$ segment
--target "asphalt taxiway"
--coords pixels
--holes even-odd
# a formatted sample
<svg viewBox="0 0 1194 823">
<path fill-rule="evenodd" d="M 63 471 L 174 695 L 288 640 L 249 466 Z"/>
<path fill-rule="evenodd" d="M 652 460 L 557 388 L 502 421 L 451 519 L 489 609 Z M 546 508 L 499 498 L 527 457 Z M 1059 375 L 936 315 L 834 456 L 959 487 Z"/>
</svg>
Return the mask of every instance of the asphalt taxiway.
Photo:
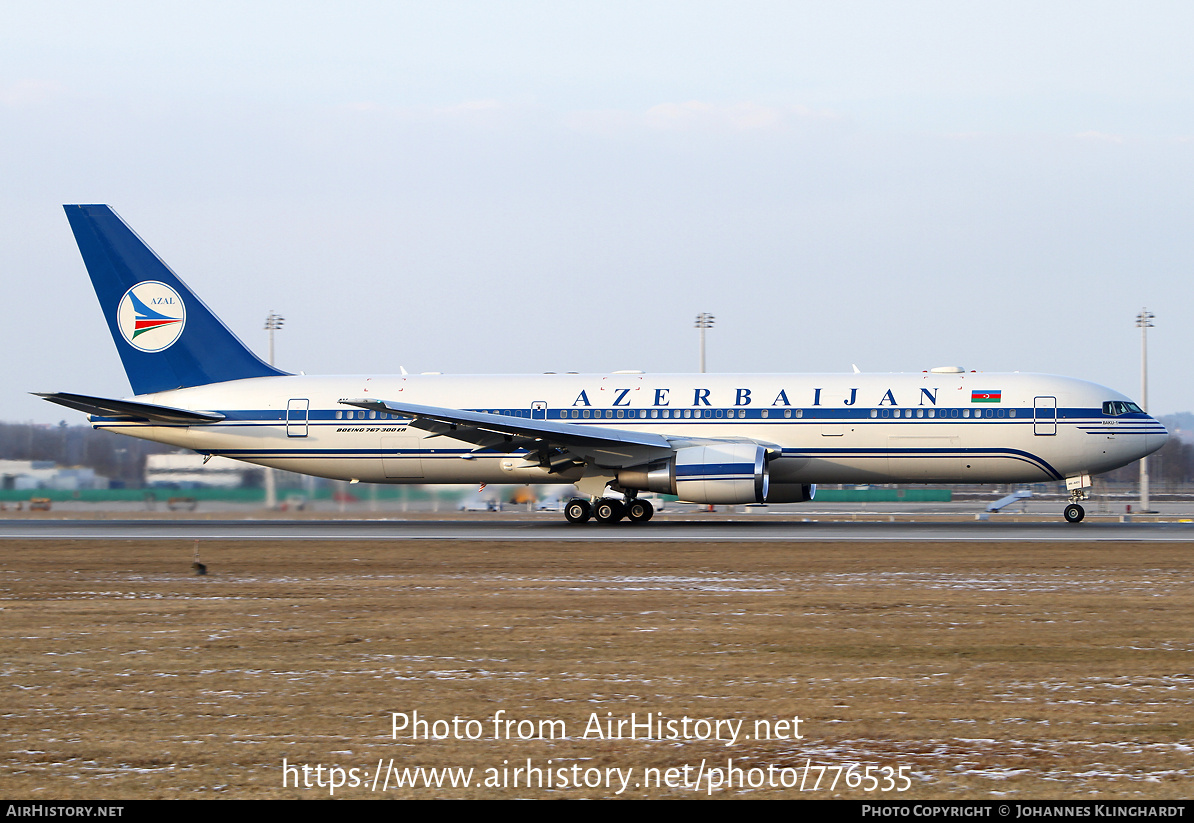
<svg viewBox="0 0 1194 823">
<path fill-rule="evenodd" d="M 981 521 L 939 522 L 910 521 L 876 522 L 773 520 L 747 516 L 740 519 L 667 518 L 644 524 L 617 523 L 609 526 L 593 522 L 577 525 L 542 518 L 465 520 L 405 519 L 397 518 L 342 520 L 147 519 L 105 520 L 24 519 L 0 522 L 0 539 L 206 539 L 303 540 L 508 540 L 645 541 L 1024 541 L 1055 542 L 1124 541 L 1194 541 L 1194 523 L 1089 521 L 1085 523 Z"/>
</svg>

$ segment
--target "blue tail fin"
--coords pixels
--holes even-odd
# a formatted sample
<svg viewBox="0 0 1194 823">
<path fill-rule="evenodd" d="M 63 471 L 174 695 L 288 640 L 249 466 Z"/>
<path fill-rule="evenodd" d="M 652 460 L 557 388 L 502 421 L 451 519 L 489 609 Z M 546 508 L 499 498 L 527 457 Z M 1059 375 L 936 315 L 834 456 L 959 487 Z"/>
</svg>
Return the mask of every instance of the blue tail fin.
<svg viewBox="0 0 1194 823">
<path fill-rule="evenodd" d="M 68 205 L 64 208 L 135 395 L 233 380 L 286 374 L 269 365 L 252 353 L 191 291 L 147 245 L 106 205 Z"/>
</svg>

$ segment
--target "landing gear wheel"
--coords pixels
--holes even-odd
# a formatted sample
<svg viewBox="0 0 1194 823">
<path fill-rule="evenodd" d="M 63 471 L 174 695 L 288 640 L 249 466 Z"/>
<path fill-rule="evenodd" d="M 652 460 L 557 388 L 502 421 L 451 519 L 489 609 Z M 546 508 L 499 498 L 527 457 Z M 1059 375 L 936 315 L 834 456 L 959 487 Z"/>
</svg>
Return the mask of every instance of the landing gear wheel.
<svg viewBox="0 0 1194 823">
<path fill-rule="evenodd" d="M 1085 513 L 1084 509 L 1081 505 L 1075 504 L 1070 504 L 1065 508 L 1064 513 L 1065 520 L 1070 523 L 1076 523 L 1080 522 L 1084 519 Z"/>
<path fill-rule="evenodd" d="M 582 523 L 588 521 L 592 515 L 592 509 L 588 501 L 580 498 L 574 498 L 566 504 L 564 511 L 567 520 L 571 523 Z"/>
<path fill-rule="evenodd" d="M 635 499 L 628 502 L 626 506 L 626 515 L 632 522 L 637 523 L 645 522 L 650 520 L 654 513 L 653 505 L 648 501 L 644 500 Z"/>
<path fill-rule="evenodd" d="M 616 499 L 606 498 L 602 498 L 597 501 L 593 509 L 593 513 L 596 519 L 602 523 L 614 523 L 622 519 L 625 515 L 625 508 L 622 502 Z"/>
</svg>

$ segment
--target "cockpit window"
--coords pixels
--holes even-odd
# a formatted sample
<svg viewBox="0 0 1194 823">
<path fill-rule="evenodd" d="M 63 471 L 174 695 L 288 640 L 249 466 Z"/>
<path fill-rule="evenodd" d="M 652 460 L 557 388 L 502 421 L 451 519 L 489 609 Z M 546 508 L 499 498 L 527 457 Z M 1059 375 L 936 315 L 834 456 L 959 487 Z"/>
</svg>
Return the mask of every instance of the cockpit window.
<svg viewBox="0 0 1194 823">
<path fill-rule="evenodd" d="M 1132 413 L 1143 413 L 1142 409 L 1135 403 L 1120 401 L 1107 401 L 1102 404 L 1102 412 L 1104 415 L 1115 416 Z"/>
</svg>

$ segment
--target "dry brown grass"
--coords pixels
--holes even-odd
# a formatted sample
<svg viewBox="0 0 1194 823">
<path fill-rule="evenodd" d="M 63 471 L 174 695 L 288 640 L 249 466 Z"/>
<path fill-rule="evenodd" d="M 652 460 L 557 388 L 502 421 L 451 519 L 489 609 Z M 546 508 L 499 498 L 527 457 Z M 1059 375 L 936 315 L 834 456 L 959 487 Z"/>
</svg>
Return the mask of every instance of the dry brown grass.
<svg viewBox="0 0 1194 823">
<path fill-rule="evenodd" d="M 708 765 L 782 766 L 870 764 L 911 767 L 912 789 L 887 798 L 1182 798 L 1194 795 L 1190 742 L 1194 734 L 1194 604 L 1191 544 L 785 544 L 362 542 L 205 542 L 200 549 L 210 575 L 192 576 L 190 542 L 8 541 L 0 543 L 1 794 L 25 798 L 324 797 L 329 790 L 282 788 L 282 761 L 359 768 L 370 781 L 377 763 L 484 769 L 534 760 L 537 765 L 633 768 Z M 590 712 L 738 720 L 802 718 L 803 740 L 721 742 L 578 739 Z M 524 741 L 480 740 L 391 740 L 389 712 L 488 720 L 501 708 L 510 719 L 564 719 L 570 740 Z M 394 789 L 342 788 L 336 797 L 609 796 L 608 789 Z M 632 787 L 625 796 L 692 796 L 692 789 Z M 794 796 L 796 789 L 735 790 L 713 796 Z M 839 784 L 804 796 L 868 796 Z"/>
</svg>

